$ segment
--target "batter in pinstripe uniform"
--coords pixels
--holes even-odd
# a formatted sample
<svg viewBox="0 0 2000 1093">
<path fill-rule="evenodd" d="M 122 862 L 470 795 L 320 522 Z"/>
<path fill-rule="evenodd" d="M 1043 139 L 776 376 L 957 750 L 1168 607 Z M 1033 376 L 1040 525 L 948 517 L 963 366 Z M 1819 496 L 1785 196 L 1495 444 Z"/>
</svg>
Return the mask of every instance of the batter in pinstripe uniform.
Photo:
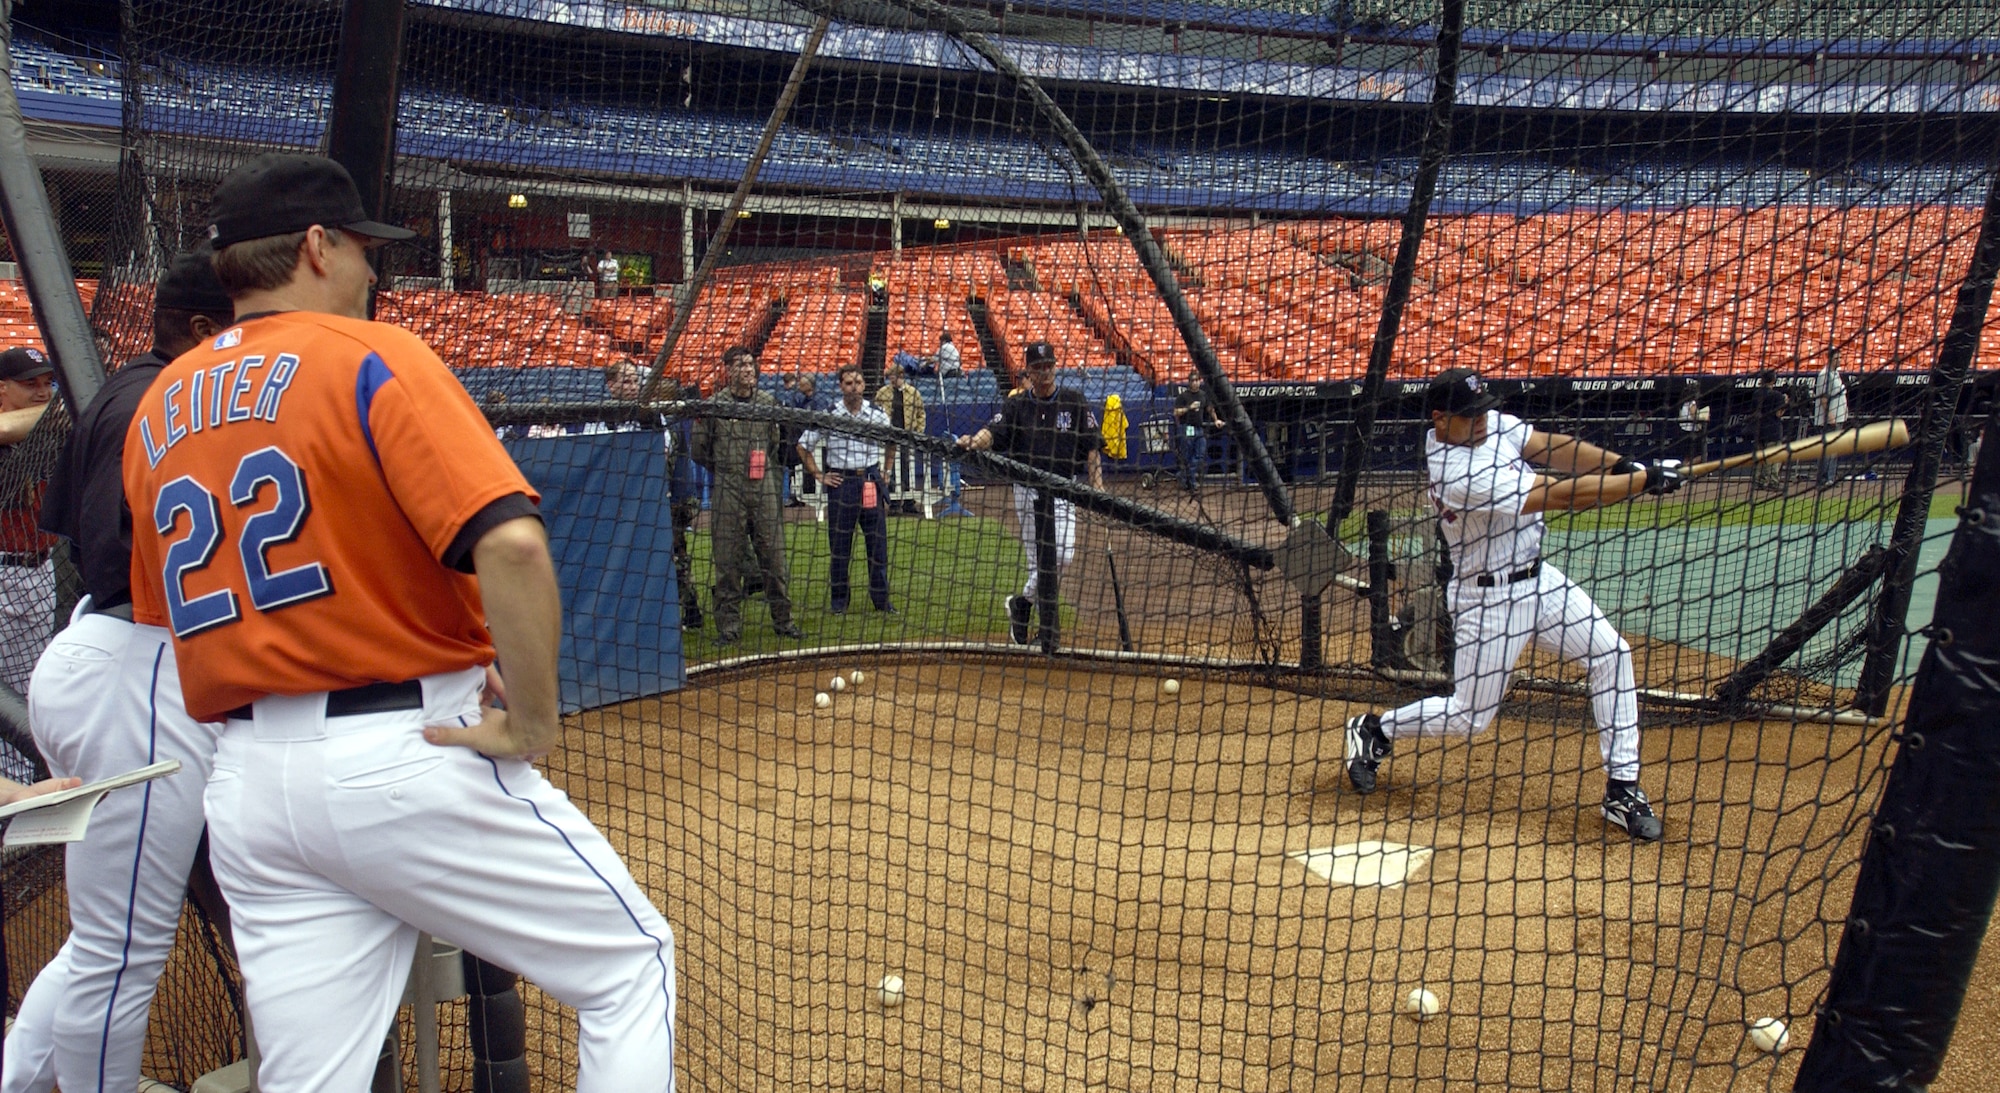
<svg viewBox="0 0 2000 1093">
<path fill-rule="evenodd" d="M 1499 400 L 1470 368 L 1442 372 L 1427 390 L 1426 407 L 1434 426 L 1425 438 L 1430 498 L 1439 516 L 1454 570 L 1447 594 L 1456 639 L 1453 694 L 1428 698 L 1383 713 L 1348 718 L 1343 749 L 1350 782 L 1364 794 L 1377 788 L 1379 766 L 1391 753 L 1393 739 L 1410 735 L 1470 735 L 1485 730 L 1497 713 L 1516 663 L 1528 643 L 1585 665 L 1607 783 L 1601 809 L 1605 818 L 1640 842 L 1658 840 L 1664 831 L 1639 783 L 1638 710 L 1631 649 L 1585 591 L 1541 557 L 1544 511 L 1591 508 L 1637 494 L 1673 492 L 1682 479 L 1669 463 L 1649 468 L 1567 435 L 1542 431 L 1496 409 Z M 1532 464 L 1575 476 L 1557 477 L 1537 473 Z"/>
</svg>

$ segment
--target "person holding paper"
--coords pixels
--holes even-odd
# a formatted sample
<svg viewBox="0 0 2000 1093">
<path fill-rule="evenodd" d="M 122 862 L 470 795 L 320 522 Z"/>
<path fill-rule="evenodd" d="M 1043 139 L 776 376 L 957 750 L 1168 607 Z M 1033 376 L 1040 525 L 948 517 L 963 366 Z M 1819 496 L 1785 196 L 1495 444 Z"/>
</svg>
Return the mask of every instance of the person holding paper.
<svg viewBox="0 0 2000 1093">
<path fill-rule="evenodd" d="M 81 779 L 74 777 L 53 777 L 31 785 L 25 785 L 0 776 L 0 806 L 10 805 L 37 796 L 76 788 L 82 784 Z"/>
<path fill-rule="evenodd" d="M 70 539 L 86 595 L 39 659 L 28 694 L 31 730 L 53 773 L 96 782 L 171 758 L 183 764 L 179 774 L 113 793 L 94 809 L 85 839 L 68 847 L 65 870 L 72 934 L 25 994 L 7 1045 L 0 1087 L 6 1093 L 137 1088 L 151 999 L 172 946 L 204 826 L 202 796 L 220 726 L 192 720 L 183 706 L 175 658 L 166 629 L 133 623 L 130 577 L 131 514 L 125 502 L 121 466 L 127 427 L 139 402 L 170 360 L 222 332 L 233 320 L 233 307 L 202 249 L 174 258 L 155 292 L 153 349 L 117 370 L 80 414 L 52 474 L 41 515 L 43 529 Z"/>
</svg>

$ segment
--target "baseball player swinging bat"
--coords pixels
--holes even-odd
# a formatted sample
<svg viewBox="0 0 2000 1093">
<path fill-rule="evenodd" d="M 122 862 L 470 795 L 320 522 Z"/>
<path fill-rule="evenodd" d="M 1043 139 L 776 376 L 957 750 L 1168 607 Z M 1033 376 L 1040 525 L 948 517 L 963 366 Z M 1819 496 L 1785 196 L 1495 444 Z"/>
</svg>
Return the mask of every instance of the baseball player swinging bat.
<svg viewBox="0 0 2000 1093">
<path fill-rule="evenodd" d="M 1703 462 L 1682 469 L 1682 477 L 1693 478 L 1754 463 L 1770 462 L 1789 463 L 1884 451 L 1905 446 L 1910 442 L 1910 430 L 1904 421 L 1894 419 L 1774 445 L 1723 459 Z"/>
</svg>

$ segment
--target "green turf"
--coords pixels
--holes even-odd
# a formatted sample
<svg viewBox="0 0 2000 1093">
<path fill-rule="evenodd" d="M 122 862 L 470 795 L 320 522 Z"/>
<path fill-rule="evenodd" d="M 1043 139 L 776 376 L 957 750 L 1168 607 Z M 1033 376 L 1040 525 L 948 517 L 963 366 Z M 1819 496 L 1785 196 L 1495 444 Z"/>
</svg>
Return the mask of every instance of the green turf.
<svg viewBox="0 0 2000 1093">
<path fill-rule="evenodd" d="M 1545 514 L 1550 528 L 1571 531 L 1612 530 L 1627 528 L 1753 526 L 1893 521 L 1897 512 L 1898 496 L 1886 490 L 1878 495 L 1871 489 L 1869 496 L 1845 496 L 1840 493 L 1822 494 L 1809 491 L 1782 498 L 1768 495 L 1720 500 L 1711 497 L 1693 502 L 1670 497 L 1656 502 L 1643 498 L 1579 512 Z M 1953 518 L 1960 503 L 1959 490 L 1943 484 L 1930 500 L 1928 518 Z M 1356 510 L 1341 526 L 1339 537 L 1348 543 L 1365 539 L 1365 513 Z M 1430 516 L 1429 510 L 1399 508 L 1391 510 L 1392 519 L 1399 524 Z M 1329 513 L 1313 514 L 1324 523 Z"/>
<path fill-rule="evenodd" d="M 1900 499 L 1893 493 L 1871 496 L 1848 496 L 1807 493 L 1788 497 L 1760 497 L 1719 502 L 1714 500 L 1687 502 L 1669 498 L 1658 502 L 1615 505 L 1574 513 L 1548 514 L 1550 526 L 1567 530 L 1611 530 L 1622 528 L 1744 526 L 1894 521 Z M 1953 517 L 1960 500 L 1956 489 L 1933 495 L 1927 514 L 1928 518 Z"/>
<path fill-rule="evenodd" d="M 803 642 L 780 639 L 772 631 L 770 614 L 761 595 L 745 599 L 742 608 L 742 640 L 730 647 L 714 642 L 712 539 L 705 531 L 695 534 L 693 545 L 694 581 L 708 619 L 703 629 L 685 633 L 685 650 L 690 663 L 797 647 L 925 640 L 1004 640 L 1008 629 L 1003 600 L 1019 590 L 1026 573 L 1020 543 L 1002 521 L 976 517 L 925 520 L 904 516 L 888 520 L 891 599 L 899 614 L 891 616 L 875 612 L 867 594 L 864 543 L 857 532 L 850 572 L 852 591 L 848 613 L 837 617 L 829 611 L 829 543 L 825 524 L 796 522 L 786 524 L 786 551 L 795 622 L 807 633 Z"/>
</svg>

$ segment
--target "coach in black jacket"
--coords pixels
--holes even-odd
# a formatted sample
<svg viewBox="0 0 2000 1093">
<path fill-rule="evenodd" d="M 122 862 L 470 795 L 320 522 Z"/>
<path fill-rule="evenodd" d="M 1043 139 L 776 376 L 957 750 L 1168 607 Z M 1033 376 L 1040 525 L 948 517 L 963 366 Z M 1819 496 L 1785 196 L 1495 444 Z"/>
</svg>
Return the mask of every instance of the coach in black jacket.
<svg viewBox="0 0 2000 1093">
<path fill-rule="evenodd" d="M 1079 391 L 1055 384 L 1056 354 L 1048 341 L 1035 341 L 1024 348 L 1023 361 L 1029 381 L 1026 389 L 1007 398 L 986 427 L 957 441 L 961 448 L 977 451 L 994 451 L 1052 475 L 1071 479 L 1086 470 L 1091 487 L 1103 489 L 1100 453 L 1102 439 L 1097 415 Z M 1028 643 L 1030 618 L 1039 585 L 1040 572 L 1034 516 L 1035 490 L 1017 483 L 1013 491 L 1019 533 L 1027 560 L 1028 576 L 1021 594 L 1010 596 L 1006 602 L 1012 640 L 1019 645 Z M 1074 507 L 1066 499 L 1053 500 L 1057 578 L 1074 556 L 1076 543 Z"/>
</svg>

